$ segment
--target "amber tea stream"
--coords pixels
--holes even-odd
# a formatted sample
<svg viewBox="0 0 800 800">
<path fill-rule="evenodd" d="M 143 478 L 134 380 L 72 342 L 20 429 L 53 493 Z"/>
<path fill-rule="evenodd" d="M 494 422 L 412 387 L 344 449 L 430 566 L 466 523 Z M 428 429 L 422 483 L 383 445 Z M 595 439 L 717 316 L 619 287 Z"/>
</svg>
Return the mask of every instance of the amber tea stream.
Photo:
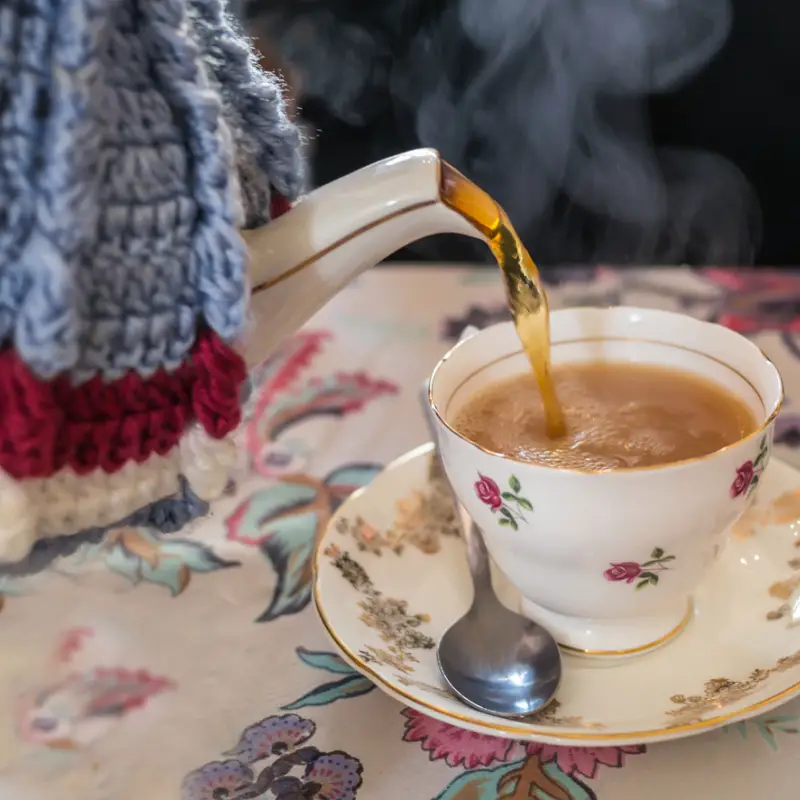
<svg viewBox="0 0 800 800">
<path fill-rule="evenodd" d="M 508 300 L 517 333 L 529 360 L 538 386 L 544 408 L 547 434 L 552 438 L 559 438 L 567 434 L 563 411 L 555 391 L 550 360 L 550 339 L 548 303 L 537 268 L 502 208 L 487 194 L 449 165 L 442 163 L 441 188 L 443 201 L 467 220 L 485 237 L 503 275 Z"/>
</svg>

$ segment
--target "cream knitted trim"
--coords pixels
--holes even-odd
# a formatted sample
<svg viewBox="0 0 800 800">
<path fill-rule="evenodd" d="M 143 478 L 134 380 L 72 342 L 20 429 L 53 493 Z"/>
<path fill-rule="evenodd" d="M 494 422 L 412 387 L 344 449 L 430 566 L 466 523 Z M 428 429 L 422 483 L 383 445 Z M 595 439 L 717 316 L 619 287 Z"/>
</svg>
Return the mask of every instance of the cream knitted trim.
<svg viewBox="0 0 800 800">
<path fill-rule="evenodd" d="M 17 481 L 0 470 L 0 561 L 16 561 L 25 557 L 38 539 L 56 535 L 70 535 L 89 528 L 109 526 L 126 518 L 139 509 L 177 492 L 180 487 L 180 475 L 184 476 L 193 492 L 201 499 L 209 502 L 217 499 L 224 493 L 237 462 L 237 451 L 231 436 L 214 440 L 196 423 L 186 433 L 178 446 L 165 456 L 153 455 L 141 464 L 130 462 L 113 474 L 98 470 L 86 475 L 79 475 L 67 467 L 49 478 Z"/>
</svg>

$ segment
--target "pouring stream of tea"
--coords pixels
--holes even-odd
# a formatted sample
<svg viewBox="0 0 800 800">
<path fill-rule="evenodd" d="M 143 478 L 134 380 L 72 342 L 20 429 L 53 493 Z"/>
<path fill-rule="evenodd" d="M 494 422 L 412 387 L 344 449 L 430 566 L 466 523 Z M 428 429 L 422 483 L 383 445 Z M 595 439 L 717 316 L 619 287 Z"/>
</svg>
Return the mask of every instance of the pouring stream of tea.
<svg viewBox="0 0 800 800">
<path fill-rule="evenodd" d="M 566 435 L 566 426 L 562 408 L 556 394 L 551 369 L 549 315 L 548 303 L 537 268 L 501 207 L 478 187 L 446 163 L 441 163 L 441 184 L 442 200 L 474 226 L 485 238 L 496 259 L 503 276 L 508 300 L 516 330 L 530 363 L 542 398 L 548 437 L 557 438 Z"/>
</svg>

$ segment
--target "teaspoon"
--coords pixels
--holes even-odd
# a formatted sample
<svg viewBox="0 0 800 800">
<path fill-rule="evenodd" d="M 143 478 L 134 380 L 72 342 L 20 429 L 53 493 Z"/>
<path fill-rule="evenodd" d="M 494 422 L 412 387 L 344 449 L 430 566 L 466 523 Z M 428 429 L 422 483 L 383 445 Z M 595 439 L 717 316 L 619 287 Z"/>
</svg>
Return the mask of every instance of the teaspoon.
<svg viewBox="0 0 800 800">
<path fill-rule="evenodd" d="M 514 718 L 527 716 L 543 709 L 554 697 L 562 675 L 561 653 L 553 636 L 540 625 L 508 609 L 499 600 L 492 587 L 489 557 L 481 532 L 458 500 L 442 468 L 444 481 L 450 490 L 465 543 L 470 571 L 474 586 L 474 596 L 470 610 L 447 629 L 439 642 L 437 658 L 442 676 L 453 692 L 467 704 L 479 710 L 501 717 Z M 428 399 L 428 385 L 426 381 L 421 399 L 432 440 L 437 441 L 435 420 Z M 441 459 L 437 448 L 435 458 Z"/>
</svg>

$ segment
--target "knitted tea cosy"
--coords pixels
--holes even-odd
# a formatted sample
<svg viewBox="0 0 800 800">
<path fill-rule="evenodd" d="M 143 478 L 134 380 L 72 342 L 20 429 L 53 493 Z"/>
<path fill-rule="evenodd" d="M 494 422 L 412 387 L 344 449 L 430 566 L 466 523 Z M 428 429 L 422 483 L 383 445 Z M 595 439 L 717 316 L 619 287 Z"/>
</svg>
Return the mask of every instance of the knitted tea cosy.
<svg viewBox="0 0 800 800">
<path fill-rule="evenodd" d="M 0 559 L 20 570 L 32 569 L 117 525 L 140 524 L 171 532 L 202 512 L 226 490 L 235 456 L 230 436 L 239 423 L 246 369 L 236 346 L 247 319 L 246 251 L 237 230 L 261 224 L 296 197 L 301 186 L 300 136 L 285 114 L 278 80 L 261 72 L 247 42 L 225 15 L 222 0 L 13 0 L 0 4 L 0 426 Z"/>
</svg>

